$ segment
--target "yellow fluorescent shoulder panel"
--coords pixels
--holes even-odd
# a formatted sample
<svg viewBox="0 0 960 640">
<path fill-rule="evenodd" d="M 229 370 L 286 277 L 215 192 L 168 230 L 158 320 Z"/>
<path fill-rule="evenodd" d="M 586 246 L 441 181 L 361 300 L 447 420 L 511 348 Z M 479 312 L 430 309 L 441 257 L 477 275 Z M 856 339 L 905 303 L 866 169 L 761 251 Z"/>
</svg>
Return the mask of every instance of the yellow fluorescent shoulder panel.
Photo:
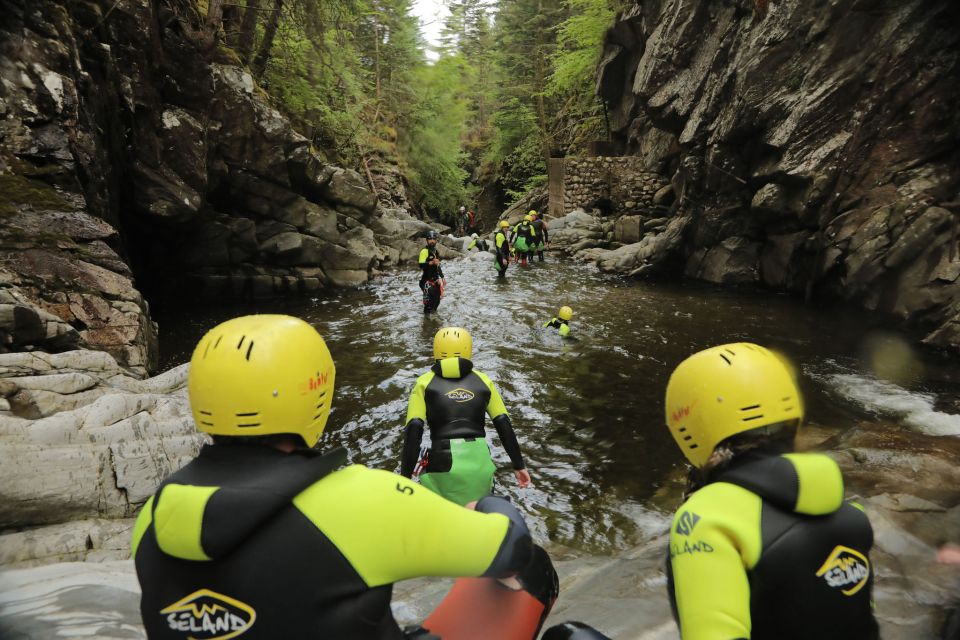
<svg viewBox="0 0 960 640">
<path fill-rule="evenodd" d="M 802 477 L 800 484 L 800 492 L 797 499 L 796 510 L 801 513 L 816 515 L 821 515 L 835 512 L 840 506 L 843 499 L 843 483 L 842 474 L 836 462 L 824 454 L 785 454 L 784 457 L 790 460 L 797 470 L 798 475 Z"/>
<path fill-rule="evenodd" d="M 487 405 L 486 410 L 491 419 L 507 413 L 507 410 L 499 393 L 488 376 L 480 371 L 475 371 L 490 391 L 491 395 Z"/>
<path fill-rule="evenodd" d="M 152 521 L 152 511 L 154 499 L 152 495 L 143 506 L 137 518 L 132 532 L 131 549 L 131 554 L 135 556 L 141 540 L 147 529 Z"/>
<path fill-rule="evenodd" d="M 761 544 L 760 525 L 761 499 L 747 490 L 721 482 L 712 484 L 699 491 L 678 510 L 671 528 L 670 551 L 675 583 L 675 592 L 684 640 L 750 637 L 750 596 L 747 570 L 758 562 Z"/>
<path fill-rule="evenodd" d="M 155 531 L 158 544 L 165 553 L 179 558 L 191 560 L 210 560 L 203 550 L 200 542 L 204 510 L 209 499 L 219 488 L 213 487 L 168 484 L 161 492 L 155 514 Z"/>
<path fill-rule="evenodd" d="M 493 560 L 507 531 L 509 520 L 500 514 L 483 514 L 463 508 L 396 474 L 354 465 L 328 476 L 305 490 L 294 499 L 295 506 L 328 537 L 352 565 L 367 585 L 372 587 L 420 576 L 479 576 L 485 571 Z"/>
</svg>

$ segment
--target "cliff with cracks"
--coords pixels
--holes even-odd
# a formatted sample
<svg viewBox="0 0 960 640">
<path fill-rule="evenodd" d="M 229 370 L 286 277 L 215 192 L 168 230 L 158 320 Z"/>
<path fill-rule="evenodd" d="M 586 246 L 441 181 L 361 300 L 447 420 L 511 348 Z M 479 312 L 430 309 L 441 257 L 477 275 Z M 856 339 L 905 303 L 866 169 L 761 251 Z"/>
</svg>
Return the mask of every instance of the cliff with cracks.
<svg viewBox="0 0 960 640">
<path fill-rule="evenodd" d="M 144 297 L 256 298 L 305 294 L 327 287 L 364 282 L 379 269 L 414 256 L 419 247 L 413 240 L 427 226 L 398 209 L 384 209 L 359 173 L 328 163 L 275 107 L 230 50 L 196 38 L 204 20 L 195 3 L 176 0 L 0 1 L 0 335 L 0 352 L 39 349 L 56 352 L 79 347 L 107 350 L 124 367 L 140 375 L 156 366 L 156 331 Z"/>
<path fill-rule="evenodd" d="M 960 75 L 960 6 L 951 0 L 855 1 L 641 0 L 626 10 L 607 33 L 596 88 L 608 105 L 611 134 L 626 154 L 641 157 L 645 169 L 668 177 L 674 189 L 668 217 L 633 245 L 594 250 L 586 256 L 628 273 L 669 272 L 721 283 L 759 284 L 816 298 L 841 298 L 908 321 L 924 331 L 925 343 L 960 348 L 960 208 L 960 117 L 955 104 Z M 610 223 L 592 221 L 596 246 L 613 239 Z M 635 212 L 650 219 L 663 219 L 663 210 Z"/>
</svg>

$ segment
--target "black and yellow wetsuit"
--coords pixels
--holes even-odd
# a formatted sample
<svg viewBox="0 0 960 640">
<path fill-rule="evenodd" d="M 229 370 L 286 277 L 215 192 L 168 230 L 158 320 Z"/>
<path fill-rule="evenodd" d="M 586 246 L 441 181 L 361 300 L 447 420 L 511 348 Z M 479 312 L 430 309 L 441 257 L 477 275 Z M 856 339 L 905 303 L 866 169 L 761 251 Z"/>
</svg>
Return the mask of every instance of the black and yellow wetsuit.
<svg viewBox="0 0 960 640">
<path fill-rule="evenodd" d="M 557 317 L 553 317 L 552 319 L 543 325 L 546 328 L 550 327 L 559 329 L 559 335 L 563 337 L 569 336 L 570 328 L 567 321 Z"/>
<path fill-rule="evenodd" d="M 427 281 L 443 277 L 442 269 L 440 265 L 434 265 L 429 262 L 435 258 L 439 260 L 439 254 L 436 246 L 427 246 L 421 249 L 418 258 L 418 265 L 422 272 L 419 284 L 420 288 L 423 289 Z"/>
<path fill-rule="evenodd" d="M 439 360 L 429 371 L 418 378 L 409 400 L 406 421 L 406 435 L 400 473 L 410 478 L 416 464 L 425 423 L 429 425 L 432 443 L 425 472 L 420 477 L 421 484 L 462 505 L 490 493 L 495 469 L 485 437 L 485 415 L 489 415 L 515 470 L 525 469 L 518 442 L 502 399 L 491 381 L 485 374 L 474 370 L 470 360 L 456 357 Z"/>
<path fill-rule="evenodd" d="M 485 252 L 489 250 L 488 244 L 486 240 L 481 238 L 474 238 L 465 250 L 469 252 L 472 248 L 477 248 L 478 251 Z"/>
<path fill-rule="evenodd" d="M 361 640 L 398 640 L 403 636 L 389 609 L 393 582 L 420 576 L 506 576 L 525 566 L 532 552 L 529 534 L 518 512 L 507 501 L 493 497 L 482 500 L 475 511 L 462 509 L 399 475 L 355 465 L 335 470 L 346 457 L 342 449 L 321 457 L 311 450 L 287 454 L 265 446 L 220 444 L 206 446 L 195 460 L 168 478 L 144 507 L 134 527 L 132 546 L 142 591 L 141 612 L 148 637 L 179 640 L 239 637 L 246 639 L 309 638 L 346 638 Z"/>
<path fill-rule="evenodd" d="M 538 241 L 535 228 L 530 221 L 524 220 L 514 226 L 513 233 L 513 244 L 519 256 L 531 252 Z"/>
<path fill-rule="evenodd" d="M 496 252 L 495 259 L 495 267 L 498 272 L 498 276 L 504 276 L 508 267 L 510 258 L 510 251 L 506 233 L 501 229 L 496 232 L 494 239 L 494 247 Z"/>
<path fill-rule="evenodd" d="M 843 502 L 843 479 L 836 462 L 822 454 L 789 454 L 782 456 L 747 456 L 692 495 L 676 514 L 672 524 L 668 564 L 671 600 L 678 618 L 683 640 L 810 640 L 874 640 L 879 636 L 871 608 L 873 569 L 868 557 L 874 538 L 868 518 L 858 504 Z"/>
<path fill-rule="evenodd" d="M 540 261 L 544 260 L 543 252 L 548 241 L 548 227 L 544 220 L 539 217 L 530 223 L 534 229 L 534 235 L 536 239 L 535 245 L 532 247 L 532 251 L 537 253 Z"/>
</svg>

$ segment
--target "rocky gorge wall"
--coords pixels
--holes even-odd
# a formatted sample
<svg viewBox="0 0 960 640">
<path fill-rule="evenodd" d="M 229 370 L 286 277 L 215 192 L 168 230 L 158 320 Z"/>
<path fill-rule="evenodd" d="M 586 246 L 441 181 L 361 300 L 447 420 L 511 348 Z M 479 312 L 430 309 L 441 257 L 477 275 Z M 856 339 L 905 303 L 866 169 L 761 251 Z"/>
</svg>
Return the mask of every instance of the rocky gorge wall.
<svg viewBox="0 0 960 640">
<path fill-rule="evenodd" d="M 305 294 L 327 287 L 363 283 L 378 269 L 415 256 L 420 243 L 410 241 L 428 226 L 398 209 L 384 209 L 359 173 L 328 163 L 275 107 L 228 48 L 199 49 L 187 32 L 202 21 L 195 3 L 142 0 L 0 0 L 0 350 L 93 348 L 105 350 L 139 376 L 156 366 L 156 334 L 143 293 L 163 297 L 252 298 Z"/>
<path fill-rule="evenodd" d="M 950 0 L 836 0 L 757 2 L 745 0 L 636 0 L 607 33 L 596 90 L 608 104 L 613 138 L 647 170 L 669 177 L 676 197 L 667 224 L 644 225 L 657 215 L 641 218 L 641 240 L 623 247 L 610 245 L 614 232 L 598 220 L 590 232 L 573 238 L 573 245 L 606 268 L 629 273 L 678 273 L 720 283 L 757 284 L 807 295 L 850 299 L 869 309 L 897 316 L 923 328 L 927 344 L 960 349 L 960 114 L 955 107 L 960 78 L 960 5 Z"/>
</svg>

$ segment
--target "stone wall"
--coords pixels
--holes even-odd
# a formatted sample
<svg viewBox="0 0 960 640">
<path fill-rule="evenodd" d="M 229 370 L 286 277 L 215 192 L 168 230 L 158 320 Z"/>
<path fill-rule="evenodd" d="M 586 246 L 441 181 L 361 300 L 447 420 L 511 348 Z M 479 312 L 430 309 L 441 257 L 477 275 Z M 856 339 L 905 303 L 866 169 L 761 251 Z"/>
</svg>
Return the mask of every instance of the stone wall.
<svg viewBox="0 0 960 640">
<path fill-rule="evenodd" d="M 564 211 L 569 212 L 579 208 L 598 208 L 611 214 L 623 214 L 654 206 L 654 195 L 669 182 L 665 177 L 645 170 L 642 159 L 632 156 L 618 157 L 565 158 L 563 164 L 563 177 Z"/>
</svg>

